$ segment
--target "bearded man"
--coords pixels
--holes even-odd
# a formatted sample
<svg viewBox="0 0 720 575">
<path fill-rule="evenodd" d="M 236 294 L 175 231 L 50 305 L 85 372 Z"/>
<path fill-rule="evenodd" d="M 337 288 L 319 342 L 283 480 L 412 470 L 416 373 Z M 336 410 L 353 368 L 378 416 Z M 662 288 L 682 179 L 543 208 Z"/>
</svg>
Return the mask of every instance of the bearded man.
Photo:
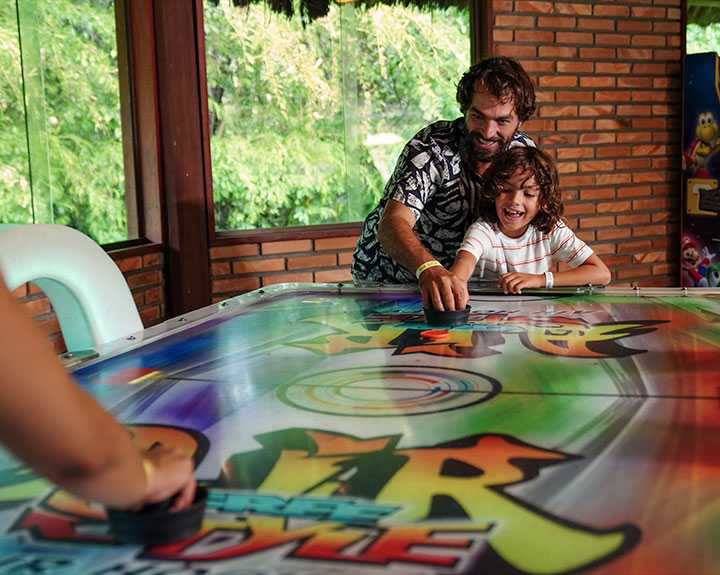
<svg viewBox="0 0 720 575">
<path fill-rule="evenodd" d="M 419 284 L 424 304 L 440 310 L 463 309 L 468 299 L 467 288 L 448 272 L 475 212 L 476 203 L 483 201 L 483 175 L 498 154 L 511 146 L 536 146 L 529 137 L 519 130 L 523 122 L 532 116 L 536 108 L 535 93 L 532 81 L 519 63 L 507 57 L 492 57 L 472 66 L 462 77 L 457 87 L 457 101 L 463 116 L 453 121 L 438 121 L 422 129 L 405 145 L 379 204 L 366 218 L 353 256 L 351 270 L 355 282 L 375 282 L 387 284 Z"/>
</svg>

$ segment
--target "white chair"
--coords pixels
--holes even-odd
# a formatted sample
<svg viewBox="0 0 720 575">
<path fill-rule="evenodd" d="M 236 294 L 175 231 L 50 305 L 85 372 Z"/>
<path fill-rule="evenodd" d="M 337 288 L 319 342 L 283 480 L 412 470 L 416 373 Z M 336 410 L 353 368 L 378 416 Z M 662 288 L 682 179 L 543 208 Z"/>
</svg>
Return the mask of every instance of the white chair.
<svg viewBox="0 0 720 575">
<path fill-rule="evenodd" d="M 46 294 L 56 313 L 67 348 L 71 352 L 96 348 L 142 330 L 143 326 L 136 306 L 123 275 L 113 261 L 98 244 L 80 232 L 62 225 L 44 224 L 10 225 L 0 225 L 0 270 L 7 286 L 12 290 L 31 280 Z"/>
</svg>

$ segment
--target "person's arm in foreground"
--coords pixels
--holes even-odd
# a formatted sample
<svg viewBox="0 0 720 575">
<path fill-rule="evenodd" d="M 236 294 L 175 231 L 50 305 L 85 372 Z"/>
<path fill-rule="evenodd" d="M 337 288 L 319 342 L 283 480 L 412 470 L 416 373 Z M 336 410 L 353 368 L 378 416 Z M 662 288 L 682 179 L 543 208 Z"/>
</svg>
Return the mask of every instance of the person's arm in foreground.
<svg viewBox="0 0 720 575">
<path fill-rule="evenodd" d="M 390 199 L 384 209 L 378 230 L 379 240 L 387 254 L 394 260 L 413 273 L 421 264 L 436 259 L 423 245 L 414 233 L 415 219 L 411 210 L 400 202 Z M 424 306 L 442 310 L 464 309 L 469 298 L 466 285 L 441 265 L 427 269 L 420 274 L 419 286 Z"/>
<path fill-rule="evenodd" d="M 555 287 L 560 286 L 607 285 L 611 279 L 611 274 L 604 262 L 596 254 L 592 254 L 584 263 L 574 269 L 553 273 Z M 546 278 L 544 274 L 530 274 L 518 272 L 511 272 L 503 275 L 500 279 L 499 286 L 506 293 L 520 293 L 523 288 L 546 288 Z"/>
<path fill-rule="evenodd" d="M 0 281 L 0 315 L 3 319 L 3 328 L 0 337 L 0 442 L 36 471 L 76 495 L 119 509 L 134 509 L 146 503 L 159 502 L 179 492 L 173 511 L 188 505 L 194 497 L 195 485 L 192 462 L 188 456 L 161 446 L 142 455 L 133 444 L 128 431 L 122 426 L 70 378 L 54 354 L 48 340 L 25 313 L 5 286 Z"/>
</svg>

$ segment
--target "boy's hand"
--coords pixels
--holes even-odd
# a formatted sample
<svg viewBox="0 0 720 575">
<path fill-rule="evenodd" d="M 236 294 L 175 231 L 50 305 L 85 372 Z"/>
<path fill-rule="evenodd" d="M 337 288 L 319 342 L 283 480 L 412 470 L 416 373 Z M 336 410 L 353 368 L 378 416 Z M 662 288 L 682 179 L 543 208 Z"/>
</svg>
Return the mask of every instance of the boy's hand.
<svg viewBox="0 0 720 575">
<path fill-rule="evenodd" d="M 499 287 L 506 293 L 521 294 L 523 288 L 540 288 L 545 287 L 546 280 L 544 274 L 531 274 L 516 272 L 511 272 L 502 275 L 499 281 Z"/>
</svg>

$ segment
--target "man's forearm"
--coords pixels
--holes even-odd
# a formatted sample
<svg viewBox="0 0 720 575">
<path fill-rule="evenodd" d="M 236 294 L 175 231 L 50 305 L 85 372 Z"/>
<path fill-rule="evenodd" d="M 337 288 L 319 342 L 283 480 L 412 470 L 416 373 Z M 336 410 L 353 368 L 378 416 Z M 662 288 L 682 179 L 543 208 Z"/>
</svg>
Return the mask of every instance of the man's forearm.
<svg viewBox="0 0 720 575">
<path fill-rule="evenodd" d="M 421 243 L 411 226 L 405 219 L 395 216 L 390 216 L 381 220 L 379 228 L 379 240 L 385 252 L 394 260 L 412 273 L 423 263 L 436 258 Z"/>
</svg>

